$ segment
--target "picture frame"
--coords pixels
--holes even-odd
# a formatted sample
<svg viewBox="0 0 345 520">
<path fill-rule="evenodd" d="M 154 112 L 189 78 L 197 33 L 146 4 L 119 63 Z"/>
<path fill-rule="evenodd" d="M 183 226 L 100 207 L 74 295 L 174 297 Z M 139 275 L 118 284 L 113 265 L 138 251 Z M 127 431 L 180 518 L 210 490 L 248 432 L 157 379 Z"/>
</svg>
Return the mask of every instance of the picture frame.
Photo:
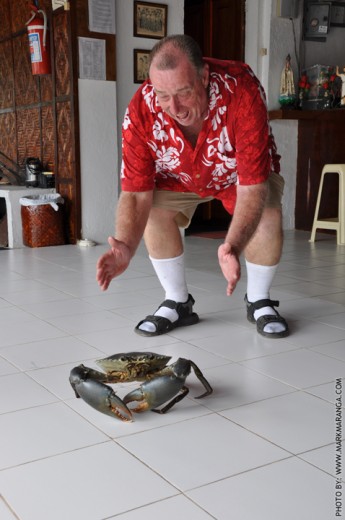
<svg viewBox="0 0 345 520">
<path fill-rule="evenodd" d="M 133 53 L 134 73 L 134 83 L 143 83 L 148 77 L 149 66 L 148 65 L 150 50 L 138 49 L 134 49 Z"/>
<path fill-rule="evenodd" d="M 330 10 L 330 26 L 345 27 L 345 4 L 341 2 L 332 2 Z"/>
<path fill-rule="evenodd" d="M 134 36 L 155 39 L 161 39 L 167 35 L 167 16 L 168 6 L 164 4 L 152 3 L 138 1 L 134 1 Z"/>
</svg>

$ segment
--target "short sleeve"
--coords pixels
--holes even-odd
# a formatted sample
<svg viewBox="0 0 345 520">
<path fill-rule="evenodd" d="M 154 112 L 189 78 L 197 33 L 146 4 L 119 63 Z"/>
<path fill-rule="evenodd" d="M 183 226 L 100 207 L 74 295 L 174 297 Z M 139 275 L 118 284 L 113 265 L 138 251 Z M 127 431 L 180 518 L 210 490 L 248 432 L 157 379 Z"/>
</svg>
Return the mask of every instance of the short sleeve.
<svg viewBox="0 0 345 520">
<path fill-rule="evenodd" d="M 238 102 L 238 108 L 234 123 L 234 127 L 238 181 L 239 185 L 248 185 L 257 184 L 265 181 L 268 177 L 271 167 L 271 153 L 270 130 L 268 122 L 268 116 L 264 92 L 259 82 L 255 77 L 248 73 L 246 79 L 242 76 L 241 80 L 243 83 L 241 90 L 241 96 Z"/>
<path fill-rule="evenodd" d="M 122 156 L 121 179 L 121 186 L 124 191 L 137 192 L 148 191 L 153 189 L 155 184 L 155 168 L 154 161 L 147 143 L 145 128 L 132 100 L 126 112 L 122 130 Z"/>
</svg>

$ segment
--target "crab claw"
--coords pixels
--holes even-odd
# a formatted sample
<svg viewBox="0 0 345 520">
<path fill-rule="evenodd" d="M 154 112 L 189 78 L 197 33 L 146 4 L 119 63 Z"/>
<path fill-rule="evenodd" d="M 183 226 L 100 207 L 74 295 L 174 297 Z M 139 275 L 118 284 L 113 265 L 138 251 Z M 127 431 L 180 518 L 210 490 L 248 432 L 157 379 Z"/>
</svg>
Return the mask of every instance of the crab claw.
<svg viewBox="0 0 345 520">
<path fill-rule="evenodd" d="M 169 375 L 163 375 L 142 384 L 139 388 L 134 390 L 125 396 L 123 400 L 125 404 L 136 401 L 139 404 L 135 407 L 131 407 L 131 410 L 138 413 L 150 410 L 156 411 L 155 408 L 174 398 L 183 388 L 183 397 L 188 393 L 188 389 L 183 386 L 183 381 Z M 174 403 L 181 399 L 178 398 Z"/>
<path fill-rule="evenodd" d="M 125 405 L 126 404 L 135 402 L 138 404 L 135 406 L 131 406 L 131 410 L 137 413 L 145 412 L 146 411 L 151 409 L 152 407 L 147 399 L 147 397 L 144 392 L 141 385 L 140 387 L 127 394 L 124 398 Z"/>
<path fill-rule="evenodd" d="M 89 369 L 83 365 L 73 368 L 70 373 L 70 383 L 77 397 L 81 397 L 85 402 L 98 411 L 105 414 L 119 419 L 125 422 L 132 422 L 133 420 L 132 414 L 123 401 L 118 397 L 116 395 L 111 387 L 101 382 L 89 379 Z"/>
</svg>

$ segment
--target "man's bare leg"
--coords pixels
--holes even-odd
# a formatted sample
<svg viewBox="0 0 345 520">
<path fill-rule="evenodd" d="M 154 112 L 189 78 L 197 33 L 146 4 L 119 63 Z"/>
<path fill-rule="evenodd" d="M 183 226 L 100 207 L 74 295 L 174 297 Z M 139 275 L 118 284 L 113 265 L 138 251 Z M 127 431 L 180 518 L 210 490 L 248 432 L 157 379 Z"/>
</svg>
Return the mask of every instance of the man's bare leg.
<svg viewBox="0 0 345 520">
<path fill-rule="evenodd" d="M 180 231 L 174 219 L 177 213 L 173 211 L 156 208 L 152 208 L 144 235 L 145 242 L 149 255 L 151 261 L 159 280 L 165 292 L 165 300 L 170 300 L 179 303 L 186 303 L 189 314 L 193 314 L 197 320 L 197 315 L 192 313 L 192 303 L 189 296 L 185 275 L 184 255 L 182 239 Z M 154 315 L 165 318 L 174 324 L 179 320 L 179 314 L 175 308 L 163 306 L 156 311 Z M 151 334 L 156 332 L 158 328 L 158 324 L 149 320 L 143 320 L 138 326 L 139 330 Z"/>
<path fill-rule="evenodd" d="M 269 266 L 274 266 L 278 264 L 281 257 L 283 242 L 282 219 L 281 210 L 277 208 L 265 208 L 255 233 L 248 244 L 245 249 L 245 258 L 250 262 L 254 264 Z"/>
<path fill-rule="evenodd" d="M 283 242 L 282 221 L 281 210 L 276 208 L 265 208 L 262 217 L 255 233 L 245 249 L 245 253 L 247 272 L 247 299 L 249 303 L 254 303 L 258 301 L 270 299 L 270 289 L 281 257 Z M 273 307 L 269 306 L 265 306 L 254 311 L 253 316 L 256 320 L 263 316 L 272 316 L 269 322 L 262 327 L 267 336 L 272 334 L 272 337 L 282 337 L 288 334 L 288 327 L 285 321 L 280 318 L 276 321 L 272 318 L 277 315 Z"/>
<path fill-rule="evenodd" d="M 176 212 L 159 208 L 152 208 L 149 217 L 144 234 L 144 238 L 146 247 L 150 256 L 157 259 L 173 258 L 179 256 L 183 253 L 183 245 L 180 231 L 174 219 L 178 212 Z"/>
</svg>

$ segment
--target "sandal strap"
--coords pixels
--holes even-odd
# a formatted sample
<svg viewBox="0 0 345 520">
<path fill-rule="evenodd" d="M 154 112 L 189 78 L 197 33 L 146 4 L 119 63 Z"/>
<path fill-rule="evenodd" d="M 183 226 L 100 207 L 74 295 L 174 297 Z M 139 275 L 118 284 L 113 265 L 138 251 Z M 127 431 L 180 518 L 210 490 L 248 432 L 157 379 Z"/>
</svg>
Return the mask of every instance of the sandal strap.
<svg viewBox="0 0 345 520">
<path fill-rule="evenodd" d="M 180 318 L 186 317 L 192 313 L 192 307 L 195 302 L 194 298 L 189 293 L 187 301 L 182 303 L 178 302 L 168 299 L 162 302 L 159 306 L 159 308 L 164 307 L 165 307 L 176 310 L 177 313 Z"/>
<path fill-rule="evenodd" d="M 258 310 L 264 307 L 270 307 L 274 308 L 275 307 L 279 307 L 280 302 L 276 300 L 267 299 L 263 299 L 255 302 L 248 302 L 248 303 L 254 310 Z"/>
<path fill-rule="evenodd" d="M 252 323 L 256 323 L 257 330 L 259 334 L 265 337 L 274 338 L 281 338 L 285 337 L 289 335 L 289 329 L 288 325 L 286 321 L 279 313 L 274 307 L 279 307 L 279 301 L 269 299 L 265 299 L 259 300 L 255 302 L 249 302 L 246 294 L 245 296 L 245 301 L 247 308 L 247 319 Z M 270 323 L 280 323 L 284 326 L 285 330 L 278 332 L 265 332 L 264 330 L 265 326 Z M 265 307 L 270 307 L 274 309 L 275 313 L 274 315 L 265 315 L 261 316 L 257 319 L 254 318 L 254 312 Z"/>
<path fill-rule="evenodd" d="M 139 326 L 146 322 L 150 322 L 154 324 L 155 325 L 157 330 L 159 329 L 169 331 L 171 324 L 170 320 L 164 317 L 155 315 L 149 315 L 137 325 Z"/>
<path fill-rule="evenodd" d="M 193 305 L 195 302 L 194 298 L 189 293 L 187 301 L 183 303 L 170 300 L 166 300 L 159 306 L 157 310 L 161 307 L 166 307 L 177 310 L 178 318 L 176 321 L 172 322 L 166 317 L 154 315 L 149 315 L 143 320 L 138 323 L 134 330 L 137 333 L 144 336 L 155 336 L 167 333 L 179 326 L 186 326 L 195 324 L 199 322 L 199 317 L 193 310 Z M 156 330 L 152 332 L 139 329 L 144 322 L 149 322 L 154 324 Z"/>
<path fill-rule="evenodd" d="M 262 299 L 255 302 L 249 302 L 246 294 L 245 296 L 245 301 L 247 308 L 247 318 L 250 322 L 254 323 L 256 321 L 254 317 L 254 313 L 258 310 L 265 307 L 272 307 L 275 311 L 277 315 L 279 315 L 278 311 L 277 311 L 273 308 L 279 306 L 279 301 L 268 299 L 270 298 L 264 299 Z"/>
<path fill-rule="evenodd" d="M 275 315 L 264 315 L 258 318 L 256 322 L 257 331 L 261 335 L 265 337 L 272 338 L 283 338 L 289 336 L 289 328 L 288 324 L 284 318 L 278 313 Z M 265 332 L 265 326 L 271 323 L 279 323 L 284 326 L 284 330 L 277 332 Z"/>
<path fill-rule="evenodd" d="M 275 315 L 264 315 L 260 317 L 256 320 L 257 325 L 257 329 L 258 328 L 263 330 L 265 326 L 269 323 L 280 323 L 284 325 L 287 329 L 287 323 L 285 319 L 279 314 Z"/>
</svg>

